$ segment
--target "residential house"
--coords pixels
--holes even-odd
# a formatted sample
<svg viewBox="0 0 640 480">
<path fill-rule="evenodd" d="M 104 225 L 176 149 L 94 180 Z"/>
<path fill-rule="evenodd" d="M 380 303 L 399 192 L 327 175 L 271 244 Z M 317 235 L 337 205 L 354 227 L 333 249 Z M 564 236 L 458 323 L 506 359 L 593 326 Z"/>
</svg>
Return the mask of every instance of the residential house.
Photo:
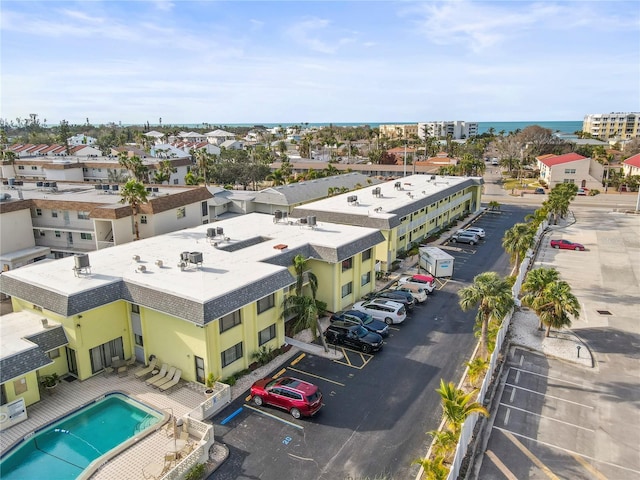
<svg viewBox="0 0 640 480">
<path fill-rule="evenodd" d="M 582 188 L 601 188 L 605 170 L 603 165 L 590 158 L 585 157 L 576 153 L 566 153 L 568 154 L 558 155 L 547 154 L 536 158 L 538 168 L 540 172 L 539 177 L 551 188 L 561 183 L 573 183 Z"/>
<path fill-rule="evenodd" d="M 623 172 L 624 176 L 640 176 L 640 153 L 630 157 L 623 161 Z"/>
<path fill-rule="evenodd" d="M 24 358 L 19 368 L 2 369 L 2 390 L 7 401 L 22 397 L 28 405 L 38 400 L 37 376 L 47 369 L 82 380 L 101 373 L 112 364 L 113 358 L 126 359 L 134 356 L 142 363 L 154 354 L 159 360 L 182 370 L 182 379 L 204 383 L 208 372 L 223 378 L 248 368 L 260 348 L 277 348 L 285 343 L 285 321 L 282 308 L 284 297 L 294 294 L 296 280 L 292 262 L 296 254 L 308 259 L 308 267 L 318 278 L 317 298 L 327 303 L 328 310 L 336 311 L 347 307 L 363 295 L 374 290 L 375 264 L 373 250 L 384 238 L 376 228 L 317 222 L 311 217 L 304 222 L 287 222 L 275 215 L 253 213 L 224 220 L 217 223 L 169 233 L 86 254 L 32 265 L 0 275 L 0 292 L 11 296 L 14 312 L 31 313 L 30 325 L 34 318 L 44 319 L 57 329 L 55 338 L 41 344 L 32 336 L 42 334 L 42 329 L 12 335 L 31 339 L 38 347 L 31 347 L 33 360 Z M 52 348 L 58 350 L 53 366 L 46 354 Z M 16 329 L 15 325 L 6 325 L 0 317 L 3 332 Z M 310 294 L 309 285 L 305 281 L 304 294 Z M 7 355 L 3 349 L 3 368 Z"/>
<path fill-rule="evenodd" d="M 227 140 L 231 140 L 235 139 L 235 134 L 220 129 L 216 129 L 215 131 L 209 132 L 205 134 L 206 140 L 210 143 L 216 145 L 220 145 Z"/>
<path fill-rule="evenodd" d="M 68 145 L 72 146 L 89 145 L 93 145 L 97 142 L 96 138 L 89 136 L 85 134 L 76 134 L 76 135 L 69 137 L 67 140 Z"/>
</svg>

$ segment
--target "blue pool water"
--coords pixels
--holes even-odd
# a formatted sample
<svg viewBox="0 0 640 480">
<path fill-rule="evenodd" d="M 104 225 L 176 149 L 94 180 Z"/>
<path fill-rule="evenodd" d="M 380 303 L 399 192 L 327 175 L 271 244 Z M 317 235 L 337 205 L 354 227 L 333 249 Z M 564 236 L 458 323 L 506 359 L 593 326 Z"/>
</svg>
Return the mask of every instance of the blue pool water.
<svg viewBox="0 0 640 480">
<path fill-rule="evenodd" d="M 75 479 L 95 460 L 119 445 L 159 422 L 163 419 L 163 414 L 147 407 L 121 394 L 111 394 L 90 405 L 84 407 L 72 414 L 37 432 L 0 461 L 0 479 L 5 480 L 51 479 L 60 480 Z"/>
</svg>

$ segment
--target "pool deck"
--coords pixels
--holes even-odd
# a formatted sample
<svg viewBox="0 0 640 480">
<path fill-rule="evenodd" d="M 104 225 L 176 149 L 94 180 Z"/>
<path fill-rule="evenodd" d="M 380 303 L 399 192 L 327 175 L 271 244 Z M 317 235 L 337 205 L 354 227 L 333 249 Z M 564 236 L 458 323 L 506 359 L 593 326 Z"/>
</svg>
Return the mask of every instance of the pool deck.
<svg viewBox="0 0 640 480">
<path fill-rule="evenodd" d="M 28 419 L 0 433 L 0 448 L 3 453 L 15 443 L 31 432 L 59 418 L 109 392 L 119 391 L 156 409 L 171 413 L 178 419 L 192 410 L 205 400 L 205 394 L 196 385 L 186 384 L 180 388 L 175 388 L 169 393 L 164 393 L 145 384 L 144 380 L 135 377 L 134 372 L 142 366 L 138 366 L 130 370 L 126 377 L 98 375 L 86 380 L 69 382 L 62 380 L 52 394 L 42 392 L 41 401 L 27 408 Z M 147 465 L 156 462 L 162 463 L 168 444 L 172 440 L 167 434 L 164 427 L 138 442 L 101 467 L 91 478 L 95 480 L 128 479 L 143 479 L 142 469 Z"/>
</svg>

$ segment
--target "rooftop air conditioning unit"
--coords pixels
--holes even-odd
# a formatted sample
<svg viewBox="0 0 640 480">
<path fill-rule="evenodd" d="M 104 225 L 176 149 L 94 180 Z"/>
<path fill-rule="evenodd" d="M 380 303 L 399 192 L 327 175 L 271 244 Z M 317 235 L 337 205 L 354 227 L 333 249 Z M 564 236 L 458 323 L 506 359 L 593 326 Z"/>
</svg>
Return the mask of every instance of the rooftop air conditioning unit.
<svg viewBox="0 0 640 480">
<path fill-rule="evenodd" d="M 216 233 L 216 229 L 214 228 L 207 228 L 207 238 L 211 238 L 215 237 Z"/>
<path fill-rule="evenodd" d="M 308 216 L 307 219 L 307 223 L 308 225 L 313 227 L 316 226 L 316 216 Z"/>
<path fill-rule="evenodd" d="M 90 267 L 89 257 L 88 254 L 78 254 L 74 256 L 75 268 L 77 269 L 81 269 Z"/>
<path fill-rule="evenodd" d="M 202 264 L 203 260 L 203 256 L 202 252 L 190 252 L 189 255 L 189 259 L 190 263 L 195 264 Z"/>
</svg>

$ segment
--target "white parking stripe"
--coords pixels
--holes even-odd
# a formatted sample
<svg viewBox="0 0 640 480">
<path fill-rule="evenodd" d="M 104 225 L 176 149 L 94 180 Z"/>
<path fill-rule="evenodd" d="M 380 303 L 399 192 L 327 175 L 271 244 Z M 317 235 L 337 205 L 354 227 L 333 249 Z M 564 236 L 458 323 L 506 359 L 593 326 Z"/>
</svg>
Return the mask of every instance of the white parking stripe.
<svg viewBox="0 0 640 480">
<path fill-rule="evenodd" d="M 286 424 L 302 430 L 305 428 L 301 426 L 283 419 L 269 413 L 262 411 L 247 404 L 245 404 L 244 407 L 271 418 Z"/>
<path fill-rule="evenodd" d="M 524 412 L 538 417 L 548 419 L 560 423 L 584 430 L 590 432 L 595 432 L 595 430 L 580 426 L 581 425 L 574 424 L 550 417 L 546 416 L 530 411 L 510 405 L 501 402 L 499 405 L 503 406 Z"/>
<path fill-rule="evenodd" d="M 578 455 L 594 462 L 610 466 L 634 473 L 640 476 L 640 470 L 637 470 L 602 460 L 592 457 L 567 449 L 545 442 L 536 439 L 525 435 L 520 434 L 510 430 L 498 427 L 494 425 L 492 428 L 506 433 L 510 433 L 517 437 L 523 438 L 542 445 L 559 450 L 572 455 Z"/>
<path fill-rule="evenodd" d="M 511 367 L 510 369 L 520 372 L 545 378 L 552 380 L 559 381 L 573 385 L 581 387 L 584 387 L 584 385 L 580 383 L 571 382 L 557 377 L 553 377 L 537 373 L 522 369 L 514 368 L 516 367 Z"/>
<path fill-rule="evenodd" d="M 507 412 L 506 412 L 504 421 L 504 425 L 507 425 L 508 423 L 509 418 L 510 414 L 510 410 L 511 409 L 507 408 Z"/>
<path fill-rule="evenodd" d="M 520 373 L 519 369 L 516 373 L 515 382 L 517 384 L 519 380 Z"/>
<path fill-rule="evenodd" d="M 583 404 L 555 396 L 544 393 L 539 392 L 522 387 L 507 383 L 505 383 L 505 386 L 509 386 L 513 388 L 512 393 L 510 400 L 512 403 L 515 389 L 525 390 L 524 391 L 535 394 L 562 401 L 568 403 L 591 409 L 595 408 L 594 406 Z"/>
<path fill-rule="evenodd" d="M 512 390 L 510 397 L 510 402 L 513 403 L 514 398 L 516 390 L 516 387 L 512 385 L 508 384 L 505 384 L 512 387 L 513 387 Z"/>
</svg>

